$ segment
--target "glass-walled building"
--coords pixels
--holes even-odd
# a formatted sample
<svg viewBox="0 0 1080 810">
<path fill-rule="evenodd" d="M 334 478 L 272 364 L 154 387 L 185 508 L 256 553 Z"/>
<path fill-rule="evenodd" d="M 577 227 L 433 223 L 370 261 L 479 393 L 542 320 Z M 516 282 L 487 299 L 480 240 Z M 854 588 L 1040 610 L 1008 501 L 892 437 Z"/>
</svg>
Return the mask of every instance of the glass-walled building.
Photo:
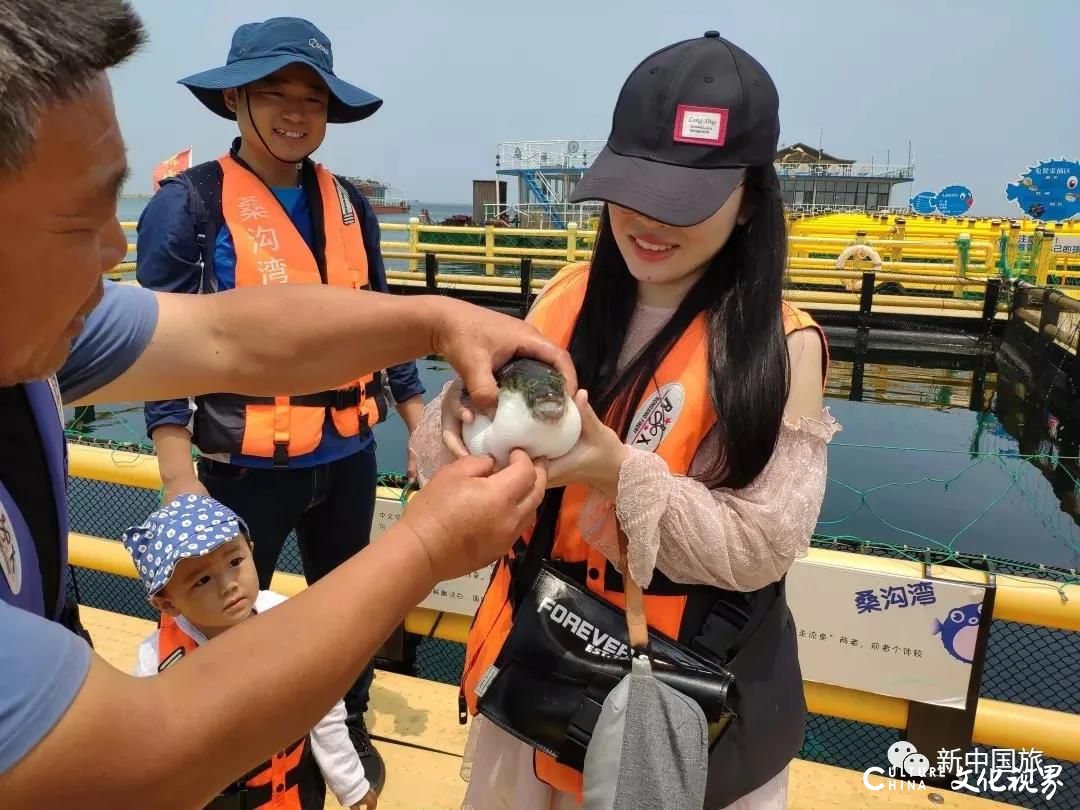
<svg viewBox="0 0 1080 810">
<path fill-rule="evenodd" d="M 914 165 L 883 165 L 872 162 L 864 163 L 837 157 L 801 143 L 781 148 L 777 155 L 775 164 L 779 175 L 785 206 L 792 210 L 841 209 L 859 209 L 873 211 L 891 206 L 892 186 L 913 181 Z"/>
</svg>

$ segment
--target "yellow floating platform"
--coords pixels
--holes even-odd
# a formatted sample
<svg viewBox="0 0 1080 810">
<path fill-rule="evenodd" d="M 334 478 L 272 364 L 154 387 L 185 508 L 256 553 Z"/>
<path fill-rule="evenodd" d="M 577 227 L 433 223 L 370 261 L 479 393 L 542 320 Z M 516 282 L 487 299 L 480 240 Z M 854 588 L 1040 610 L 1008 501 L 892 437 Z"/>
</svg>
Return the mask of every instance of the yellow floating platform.
<svg viewBox="0 0 1080 810">
<path fill-rule="evenodd" d="M 453 686 L 378 670 L 371 689 L 368 727 L 387 765 L 387 781 L 379 802 L 379 810 L 455 810 L 459 807 L 466 787 L 459 774 L 468 729 L 457 722 L 457 689 Z M 978 797 L 946 791 L 868 791 L 859 772 L 797 759 L 791 765 L 788 810 L 827 810 L 831 808 L 951 808 L 955 810 L 987 810 L 1008 805 Z M 129 673 L 133 669 L 138 643 L 154 629 L 150 621 L 83 606 L 81 619 L 94 640 L 96 652 L 112 665 Z M 325 806 L 326 810 L 339 810 L 340 805 L 329 795 Z"/>
</svg>

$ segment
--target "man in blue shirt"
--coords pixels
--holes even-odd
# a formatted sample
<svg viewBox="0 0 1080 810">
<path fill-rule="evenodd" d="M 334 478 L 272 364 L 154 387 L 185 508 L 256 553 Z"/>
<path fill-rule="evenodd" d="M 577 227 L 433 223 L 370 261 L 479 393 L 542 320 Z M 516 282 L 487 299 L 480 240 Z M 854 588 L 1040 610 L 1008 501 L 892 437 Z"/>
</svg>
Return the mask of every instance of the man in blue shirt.
<svg viewBox="0 0 1080 810">
<path fill-rule="evenodd" d="M 352 183 L 313 164 L 309 156 L 321 146 L 328 122 L 345 123 L 366 119 L 382 105 L 381 100 L 333 75 L 332 44 L 323 32 L 306 20 L 287 17 L 241 25 L 234 33 L 226 65 L 181 80 L 210 111 L 237 124 L 240 135 L 223 158 L 201 164 L 165 181 L 144 210 L 138 225 L 137 276 L 141 286 L 160 291 L 209 295 L 255 283 L 274 287 L 308 282 L 352 285 L 349 262 L 366 263 L 366 288 L 387 293 L 379 224 L 370 204 Z M 223 394 L 145 404 L 146 426 L 158 456 L 167 500 L 179 492 L 207 493 L 234 510 L 248 523 L 256 540 L 253 551 L 261 589 L 268 589 L 284 542 L 295 529 L 307 582 L 315 582 L 367 544 L 372 525 L 378 472 L 372 428 L 386 412 L 385 391 L 375 390 L 365 424 L 342 431 L 342 407 L 334 394 L 306 408 Z M 350 735 L 376 792 L 382 789 L 385 767 L 363 724 L 373 670 L 370 666 L 345 696 Z M 389 390 L 411 435 L 423 410 L 423 391 L 414 361 L 388 368 Z M 335 221 L 338 191 L 345 193 L 360 225 Z M 300 234 L 294 256 L 283 243 L 286 230 Z M 289 445 L 271 440 L 283 428 L 291 433 Z M 196 481 L 191 459 L 193 443 L 200 450 Z M 333 247 L 350 240 L 356 257 Z M 248 235 L 261 229 L 275 238 L 253 240 Z M 381 388 L 381 374 L 366 382 L 374 389 Z M 301 276 L 304 262 L 310 263 L 311 279 Z M 321 171 L 330 194 L 322 194 Z"/>
<path fill-rule="evenodd" d="M 493 473 L 494 459 L 465 457 L 443 468 L 411 501 L 402 518 L 357 555 L 280 607 L 254 617 L 154 678 L 137 678 L 110 667 L 79 634 L 76 607 L 65 598 L 67 562 L 66 464 L 61 398 L 69 405 L 181 397 L 231 389 L 252 396 L 311 393 L 429 353 L 443 354 L 462 376 L 478 409 L 491 410 L 498 397 L 492 369 L 520 354 L 555 364 L 576 390 L 570 357 L 521 321 L 438 296 L 399 297 L 316 284 L 228 291 L 214 296 L 174 295 L 101 282 L 127 251 L 115 204 L 128 168 L 105 71 L 127 59 L 146 38 L 139 17 L 123 0 L 9 0 L 0 5 L 0 221 L 6 231 L 0 243 L 0 802 L 6 807 L 202 807 L 229 781 L 301 737 L 339 699 L 400 620 L 436 583 L 478 570 L 506 552 L 532 519 L 546 487 L 546 466 L 517 451 L 506 469 Z"/>
</svg>

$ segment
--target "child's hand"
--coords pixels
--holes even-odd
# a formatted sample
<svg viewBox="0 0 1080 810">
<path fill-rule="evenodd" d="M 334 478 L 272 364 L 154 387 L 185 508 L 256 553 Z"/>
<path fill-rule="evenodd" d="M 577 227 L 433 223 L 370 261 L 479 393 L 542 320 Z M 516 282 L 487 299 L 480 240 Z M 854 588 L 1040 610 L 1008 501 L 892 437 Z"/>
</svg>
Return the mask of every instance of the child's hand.
<svg viewBox="0 0 1080 810">
<path fill-rule="evenodd" d="M 372 789 L 358 802 L 351 807 L 351 810 L 375 810 L 376 806 L 377 806 L 378 796 Z"/>
</svg>

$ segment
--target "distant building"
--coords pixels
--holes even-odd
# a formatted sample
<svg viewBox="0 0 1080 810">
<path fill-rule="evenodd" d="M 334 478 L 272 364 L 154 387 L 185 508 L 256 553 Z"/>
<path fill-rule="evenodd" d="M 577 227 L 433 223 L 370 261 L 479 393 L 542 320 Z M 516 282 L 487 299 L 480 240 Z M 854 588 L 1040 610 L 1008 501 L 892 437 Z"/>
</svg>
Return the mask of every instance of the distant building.
<svg viewBox="0 0 1080 810">
<path fill-rule="evenodd" d="M 527 228 L 565 228 L 571 221 L 586 228 L 598 216 L 602 205 L 596 202 L 573 204 L 566 200 L 588 167 L 605 146 L 603 140 L 550 140 L 546 141 L 517 141 L 500 143 L 496 157 L 496 176 L 514 178 L 518 203 L 511 205 L 506 198 L 506 186 L 503 182 L 500 204 L 494 204 L 485 199 L 479 203 L 484 209 L 484 221 L 507 219 Z"/>
<path fill-rule="evenodd" d="M 914 165 L 883 165 L 872 163 L 858 163 L 853 160 L 840 158 L 803 143 L 796 143 L 782 148 L 776 154 L 775 166 L 779 175 L 785 207 L 794 210 L 808 210 L 825 208 L 874 210 L 890 207 L 891 192 L 893 185 L 914 181 Z"/>
<path fill-rule="evenodd" d="M 510 221 L 528 228 L 565 228 L 571 221 L 585 227 L 594 227 L 602 205 L 596 202 L 570 204 L 567 197 L 605 145 L 603 140 L 504 141 L 499 144 L 495 162 L 495 176 L 509 181 L 474 180 L 474 218 L 478 223 Z M 803 143 L 782 147 L 776 154 L 775 166 L 780 178 L 785 208 L 805 212 L 839 209 L 859 209 L 872 211 L 890 207 L 891 190 L 894 185 L 914 181 L 914 167 L 866 163 L 840 158 Z M 508 191 L 515 193 L 517 201 L 512 204 L 507 198 Z M 906 208 L 909 194 L 897 206 Z"/>
</svg>

